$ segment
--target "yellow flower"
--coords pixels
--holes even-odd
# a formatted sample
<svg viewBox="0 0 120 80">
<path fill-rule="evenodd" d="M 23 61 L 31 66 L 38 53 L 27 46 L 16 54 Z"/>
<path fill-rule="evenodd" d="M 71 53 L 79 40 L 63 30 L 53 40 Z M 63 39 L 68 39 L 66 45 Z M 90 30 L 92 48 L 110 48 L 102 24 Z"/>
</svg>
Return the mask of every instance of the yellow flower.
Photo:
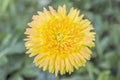
<svg viewBox="0 0 120 80">
<path fill-rule="evenodd" d="M 42 70 L 47 70 L 51 73 L 55 73 L 56 77 L 57 76 L 59 72 L 61 75 L 67 73 L 65 72 L 69 72 L 70 75 L 74 70 L 74 68 L 78 69 L 80 67 L 85 65 L 86 61 L 90 59 L 91 51 L 89 48 L 94 46 L 94 42 L 95 38 L 94 33 L 90 31 L 94 29 L 93 28 L 89 20 L 87 19 L 83 19 L 83 15 L 79 15 L 80 12 L 77 10 L 73 8 L 71 8 L 69 13 L 66 12 L 66 7 L 65 5 L 63 6 L 59 6 L 57 11 L 55 10 L 51 7 L 50 6 L 48 11 L 44 8 L 43 12 L 38 12 L 38 15 L 33 16 L 33 21 L 27 24 L 31 27 L 29 28 L 27 28 L 25 34 L 27 34 L 26 42 L 25 45 L 28 50 L 27 53 L 30 57 L 35 56 L 34 62 L 36 66 L 41 67 L 44 69 Z"/>
</svg>

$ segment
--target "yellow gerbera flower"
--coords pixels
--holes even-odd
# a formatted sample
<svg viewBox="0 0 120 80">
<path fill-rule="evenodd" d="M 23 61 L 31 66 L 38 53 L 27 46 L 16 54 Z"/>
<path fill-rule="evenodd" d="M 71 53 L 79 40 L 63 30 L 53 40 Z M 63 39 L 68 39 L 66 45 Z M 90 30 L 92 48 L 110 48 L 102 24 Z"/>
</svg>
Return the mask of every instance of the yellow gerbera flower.
<svg viewBox="0 0 120 80">
<path fill-rule="evenodd" d="M 93 28 L 88 19 L 83 19 L 83 15 L 79 15 L 80 12 L 77 10 L 73 8 L 71 8 L 69 13 L 66 12 L 66 7 L 65 5 L 63 6 L 59 6 L 57 11 L 55 10 L 51 7 L 49 7 L 49 10 L 46 10 L 46 8 L 44 8 L 43 12 L 38 12 L 38 15 L 33 16 L 33 21 L 27 24 L 31 27 L 29 28 L 27 28 L 25 34 L 27 34 L 26 42 L 25 45 L 28 50 L 27 53 L 31 56 L 29 57 L 35 56 L 34 62 L 36 66 L 41 67 L 44 69 L 42 70 L 47 70 L 51 73 L 55 73 L 56 77 L 57 76 L 59 72 L 61 75 L 67 73 L 65 72 L 69 72 L 69 75 L 72 71 L 73 73 L 74 68 L 78 69 L 80 67 L 85 65 L 86 61 L 90 59 L 90 56 L 91 52 L 89 48 L 93 46 L 94 46 L 94 42 L 95 38 L 94 33 L 90 31 L 94 29 Z"/>
</svg>

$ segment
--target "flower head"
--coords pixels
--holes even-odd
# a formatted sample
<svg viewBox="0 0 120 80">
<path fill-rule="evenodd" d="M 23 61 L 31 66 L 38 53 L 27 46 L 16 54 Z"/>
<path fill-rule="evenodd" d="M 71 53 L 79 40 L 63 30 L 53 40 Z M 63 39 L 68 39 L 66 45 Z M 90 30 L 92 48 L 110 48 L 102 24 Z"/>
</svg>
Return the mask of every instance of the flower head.
<svg viewBox="0 0 120 80">
<path fill-rule="evenodd" d="M 27 28 L 25 34 L 27 34 L 26 42 L 25 45 L 28 50 L 27 52 L 31 58 L 31 56 L 35 56 L 34 62 L 36 66 L 41 67 L 44 69 L 42 70 L 47 70 L 51 73 L 55 73 L 56 77 L 57 76 L 59 72 L 61 75 L 66 73 L 67 72 L 71 73 L 72 72 L 73 72 L 75 67 L 77 69 L 80 67 L 85 65 L 86 61 L 90 59 L 91 52 L 89 48 L 94 46 L 94 42 L 93 42 L 95 39 L 94 32 L 91 32 L 93 29 L 92 25 L 91 25 L 89 20 L 85 19 L 83 19 L 83 15 L 79 15 L 80 12 L 77 10 L 73 8 L 71 8 L 69 13 L 66 12 L 66 7 L 65 5 L 63 6 L 59 6 L 57 11 L 55 10 L 51 7 L 49 7 L 49 10 L 46 10 L 46 8 L 44 8 L 43 12 L 38 12 L 38 15 L 33 16 L 33 21 L 27 24 L 31 27 L 29 28 Z"/>
</svg>

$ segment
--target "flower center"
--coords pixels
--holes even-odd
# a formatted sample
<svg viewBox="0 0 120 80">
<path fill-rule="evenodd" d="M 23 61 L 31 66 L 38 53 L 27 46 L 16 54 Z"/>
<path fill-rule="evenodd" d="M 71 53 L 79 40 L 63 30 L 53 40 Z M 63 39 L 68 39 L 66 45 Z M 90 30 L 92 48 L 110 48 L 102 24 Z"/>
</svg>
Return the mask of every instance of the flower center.
<svg viewBox="0 0 120 80">
<path fill-rule="evenodd" d="M 57 41 L 59 42 L 64 38 L 63 34 L 59 33 L 57 35 Z"/>
</svg>

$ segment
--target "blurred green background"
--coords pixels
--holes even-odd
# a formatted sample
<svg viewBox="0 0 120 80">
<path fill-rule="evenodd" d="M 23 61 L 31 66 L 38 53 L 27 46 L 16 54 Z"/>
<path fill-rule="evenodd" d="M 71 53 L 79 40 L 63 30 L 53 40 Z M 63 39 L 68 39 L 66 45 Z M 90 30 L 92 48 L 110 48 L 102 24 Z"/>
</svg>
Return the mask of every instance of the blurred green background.
<svg viewBox="0 0 120 80">
<path fill-rule="evenodd" d="M 0 0 L 0 80 L 120 80 L 120 0 Z M 31 21 L 33 15 L 37 14 L 37 11 L 42 10 L 43 6 L 44 7 L 48 8 L 49 5 L 53 6 L 56 10 L 58 5 L 64 5 L 62 4 L 66 4 L 68 10 L 72 7 L 76 7 L 74 8 L 80 9 L 82 14 L 85 14 L 85 18 L 87 18 L 91 21 L 95 28 L 96 36 L 96 42 L 95 40 L 96 45 L 92 50 L 94 51 L 93 52 L 91 60 L 87 62 L 86 66 L 74 71 L 71 75 L 66 74 L 62 76 L 56 77 L 52 74 L 51 74 L 46 71 L 44 72 L 33 65 L 35 64 L 32 63 L 33 59 L 34 58 L 29 58 L 25 53 L 26 50 L 24 46 L 24 40 L 23 40 L 25 37 L 24 33 L 26 28 L 28 27 L 27 23 Z"/>
</svg>

